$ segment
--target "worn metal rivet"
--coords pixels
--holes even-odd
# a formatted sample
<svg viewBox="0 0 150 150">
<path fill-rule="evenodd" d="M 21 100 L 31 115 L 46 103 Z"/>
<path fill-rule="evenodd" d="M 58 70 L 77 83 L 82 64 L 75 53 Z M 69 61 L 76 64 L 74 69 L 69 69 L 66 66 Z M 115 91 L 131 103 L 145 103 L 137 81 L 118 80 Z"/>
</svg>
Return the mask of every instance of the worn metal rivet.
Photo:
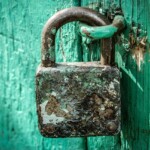
<svg viewBox="0 0 150 150">
<path fill-rule="evenodd" d="M 106 128 L 107 126 L 107 130 L 110 130 L 108 131 L 113 132 L 117 130 L 117 126 L 115 122 L 111 122 L 107 123 L 107 124 Z"/>
</svg>

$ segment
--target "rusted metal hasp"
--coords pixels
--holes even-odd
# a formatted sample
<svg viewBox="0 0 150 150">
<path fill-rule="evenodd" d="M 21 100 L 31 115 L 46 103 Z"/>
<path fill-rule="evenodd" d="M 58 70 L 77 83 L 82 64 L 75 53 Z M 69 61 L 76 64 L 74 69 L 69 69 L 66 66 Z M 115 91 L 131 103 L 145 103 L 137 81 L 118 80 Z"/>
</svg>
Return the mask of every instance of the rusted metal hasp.
<svg viewBox="0 0 150 150">
<path fill-rule="evenodd" d="M 121 30 L 125 28 L 125 20 L 123 16 L 119 15 L 117 15 L 114 19 L 111 25 L 103 26 L 98 26 L 94 27 L 83 24 L 81 25 L 80 30 L 81 35 L 86 37 L 87 39 L 88 37 L 87 43 L 89 43 L 93 40 L 100 39 L 109 38 L 120 32 Z"/>
</svg>

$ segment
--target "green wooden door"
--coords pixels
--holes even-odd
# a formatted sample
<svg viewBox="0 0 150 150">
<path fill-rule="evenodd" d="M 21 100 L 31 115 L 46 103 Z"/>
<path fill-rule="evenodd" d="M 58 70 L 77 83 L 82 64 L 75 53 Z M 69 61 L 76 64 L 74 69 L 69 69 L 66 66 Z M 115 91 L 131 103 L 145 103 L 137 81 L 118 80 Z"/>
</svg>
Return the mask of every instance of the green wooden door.
<svg viewBox="0 0 150 150">
<path fill-rule="evenodd" d="M 0 0 L 0 150 L 83 150 L 150 150 L 150 79 L 150 55 L 149 51 L 150 31 L 150 1 L 148 0 L 65 0 L 47 0 L 43 1 L 35 0 Z M 118 136 L 108 137 L 101 137 L 53 139 L 43 138 L 40 134 L 38 130 L 35 99 L 35 75 L 36 69 L 40 61 L 41 32 L 44 24 L 49 17 L 60 9 L 73 6 L 85 6 L 105 12 L 109 11 L 111 12 L 114 8 L 121 7 L 127 23 L 127 29 L 116 42 L 116 61 L 118 64 L 122 73 L 121 85 L 122 93 L 122 131 Z M 80 61 L 99 60 L 99 45 L 96 41 L 94 44 L 86 45 L 80 36 L 77 22 L 73 22 L 62 27 L 57 34 L 57 46 L 56 44 L 57 61 Z M 147 39 L 146 49 L 139 44 L 146 36 Z"/>
</svg>

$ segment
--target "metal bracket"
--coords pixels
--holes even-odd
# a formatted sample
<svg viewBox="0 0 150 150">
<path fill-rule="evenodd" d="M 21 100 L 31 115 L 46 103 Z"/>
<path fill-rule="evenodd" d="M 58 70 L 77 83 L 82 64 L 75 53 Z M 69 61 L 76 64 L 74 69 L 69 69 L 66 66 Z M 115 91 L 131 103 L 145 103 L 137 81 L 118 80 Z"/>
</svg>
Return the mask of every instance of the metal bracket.
<svg viewBox="0 0 150 150">
<path fill-rule="evenodd" d="M 88 43 L 92 42 L 90 41 L 101 39 L 113 37 L 114 35 L 118 33 L 124 29 L 126 24 L 125 21 L 124 17 L 120 15 L 119 15 L 115 16 L 115 17 L 111 25 L 104 26 L 100 26 L 94 27 L 83 24 L 81 24 L 80 28 L 80 32 L 82 36 L 87 38 L 88 39 L 87 42 Z"/>
</svg>

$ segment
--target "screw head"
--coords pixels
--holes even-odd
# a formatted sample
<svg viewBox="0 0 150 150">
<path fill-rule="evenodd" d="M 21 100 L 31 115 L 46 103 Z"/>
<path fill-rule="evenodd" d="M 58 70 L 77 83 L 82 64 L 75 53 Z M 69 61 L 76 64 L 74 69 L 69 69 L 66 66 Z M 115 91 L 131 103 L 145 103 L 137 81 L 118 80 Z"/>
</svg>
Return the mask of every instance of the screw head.
<svg viewBox="0 0 150 150">
<path fill-rule="evenodd" d="M 108 122 L 106 126 L 107 130 L 110 132 L 115 132 L 116 131 L 118 127 L 117 127 L 116 123 L 111 121 L 112 122 Z"/>
</svg>

